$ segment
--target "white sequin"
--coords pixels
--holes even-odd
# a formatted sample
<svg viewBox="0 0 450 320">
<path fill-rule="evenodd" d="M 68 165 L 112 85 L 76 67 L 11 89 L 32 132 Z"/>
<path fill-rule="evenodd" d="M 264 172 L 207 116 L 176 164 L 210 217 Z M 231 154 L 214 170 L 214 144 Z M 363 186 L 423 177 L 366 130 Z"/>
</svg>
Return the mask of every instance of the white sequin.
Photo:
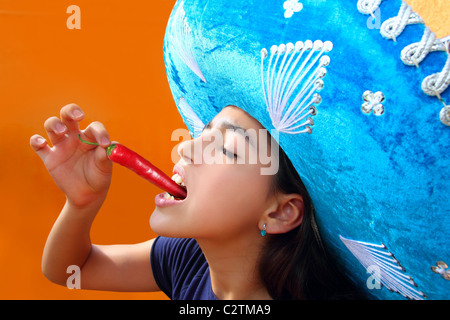
<svg viewBox="0 0 450 320">
<path fill-rule="evenodd" d="M 292 17 L 294 13 L 299 12 L 303 9 L 303 4 L 299 2 L 297 1 L 299 0 L 288 0 L 284 2 L 283 7 L 285 10 L 284 18 L 290 18 Z"/>
<path fill-rule="evenodd" d="M 381 116 L 385 112 L 384 107 L 382 103 L 385 99 L 385 98 L 384 94 L 380 91 L 373 93 L 374 92 L 368 90 L 364 92 L 363 97 L 364 102 L 361 107 L 361 109 L 364 113 L 369 114 L 372 112 L 377 116 Z"/>
</svg>

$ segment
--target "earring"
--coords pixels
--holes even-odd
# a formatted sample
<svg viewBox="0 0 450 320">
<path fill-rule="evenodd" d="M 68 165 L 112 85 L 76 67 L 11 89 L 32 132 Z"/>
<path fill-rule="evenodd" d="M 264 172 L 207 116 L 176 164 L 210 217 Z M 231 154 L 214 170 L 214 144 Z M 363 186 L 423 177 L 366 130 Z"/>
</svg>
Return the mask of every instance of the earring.
<svg viewBox="0 0 450 320">
<path fill-rule="evenodd" d="M 261 236 L 264 236 L 262 237 L 266 236 L 266 225 L 264 222 L 263 226 L 263 230 L 260 231 Z"/>
</svg>

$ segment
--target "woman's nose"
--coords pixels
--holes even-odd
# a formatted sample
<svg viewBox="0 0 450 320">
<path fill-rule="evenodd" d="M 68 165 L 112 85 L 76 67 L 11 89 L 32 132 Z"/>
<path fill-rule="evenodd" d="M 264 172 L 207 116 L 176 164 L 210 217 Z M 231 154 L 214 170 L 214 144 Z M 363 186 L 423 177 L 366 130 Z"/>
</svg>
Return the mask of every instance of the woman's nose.
<svg viewBox="0 0 450 320">
<path fill-rule="evenodd" d="M 179 144 L 178 149 L 178 153 L 181 158 L 188 164 L 198 164 L 202 163 L 202 140 L 201 135 L 200 137 L 193 139 L 185 141 Z"/>
<path fill-rule="evenodd" d="M 215 151 L 223 142 L 223 138 L 219 129 L 211 132 L 205 133 L 195 139 L 184 141 L 179 145 L 178 149 L 178 153 L 183 160 L 187 163 L 192 164 L 199 164 L 206 163 L 204 164 L 220 163 L 220 154 Z"/>
</svg>

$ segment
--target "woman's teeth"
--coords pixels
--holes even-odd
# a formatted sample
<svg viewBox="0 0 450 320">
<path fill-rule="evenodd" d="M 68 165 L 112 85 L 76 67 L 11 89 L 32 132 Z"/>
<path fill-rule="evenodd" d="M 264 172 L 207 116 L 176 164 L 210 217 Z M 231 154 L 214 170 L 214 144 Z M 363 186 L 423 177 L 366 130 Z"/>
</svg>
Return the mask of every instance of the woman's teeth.
<svg viewBox="0 0 450 320">
<path fill-rule="evenodd" d="M 175 199 L 175 197 L 171 195 L 167 192 L 165 192 L 164 195 L 164 199 L 168 199 L 173 200 Z"/>
<path fill-rule="evenodd" d="M 183 179 L 179 174 L 175 174 L 172 176 L 172 180 L 176 182 L 179 185 L 184 187 L 185 185 L 183 181 Z"/>
<path fill-rule="evenodd" d="M 179 185 L 183 187 L 185 187 L 185 185 L 183 181 L 183 178 L 178 174 L 174 174 L 171 179 Z M 179 199 L 175 197 L 167 192 L 165 193 L 164 194 L 164 199 L 168 199 L 172 200 Z"/>
</svg>

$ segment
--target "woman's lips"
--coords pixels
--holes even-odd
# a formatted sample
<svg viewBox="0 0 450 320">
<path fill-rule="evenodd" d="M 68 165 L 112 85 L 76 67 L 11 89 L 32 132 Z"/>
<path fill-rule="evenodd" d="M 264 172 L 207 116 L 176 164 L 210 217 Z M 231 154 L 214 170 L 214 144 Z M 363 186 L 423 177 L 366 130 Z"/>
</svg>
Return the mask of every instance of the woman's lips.
<svg viewBox="0 0 450 320">
<path fill-rule="evenodd" d="M 162 208 L 180 204 L 185 201 L 183 200 L 185 199 L 169 199 L 165 198 L 165 196 L 166 192 L 156 195 L 155 200 L 156 207 L 157 206 Z"/>
<path fill-rule="evenodd" d="M 155 197 L 155 202 L 156 206 L 161 207 L 166 207 L 176 205 L 182 203 L 186 198 L 182 199 L 171 197 L 169 196 L 171 195 L 166 192 L 159 194 Z M 178 174 L 180 178 L 181 177 L 183 183 L 182 187 L 187 191 L 187 189 L 185 185 L 185 174 L 184 169 L 181 165 L 177 164 L 176 164 L 173 169 L 173 175 Z"/>
</svg>

